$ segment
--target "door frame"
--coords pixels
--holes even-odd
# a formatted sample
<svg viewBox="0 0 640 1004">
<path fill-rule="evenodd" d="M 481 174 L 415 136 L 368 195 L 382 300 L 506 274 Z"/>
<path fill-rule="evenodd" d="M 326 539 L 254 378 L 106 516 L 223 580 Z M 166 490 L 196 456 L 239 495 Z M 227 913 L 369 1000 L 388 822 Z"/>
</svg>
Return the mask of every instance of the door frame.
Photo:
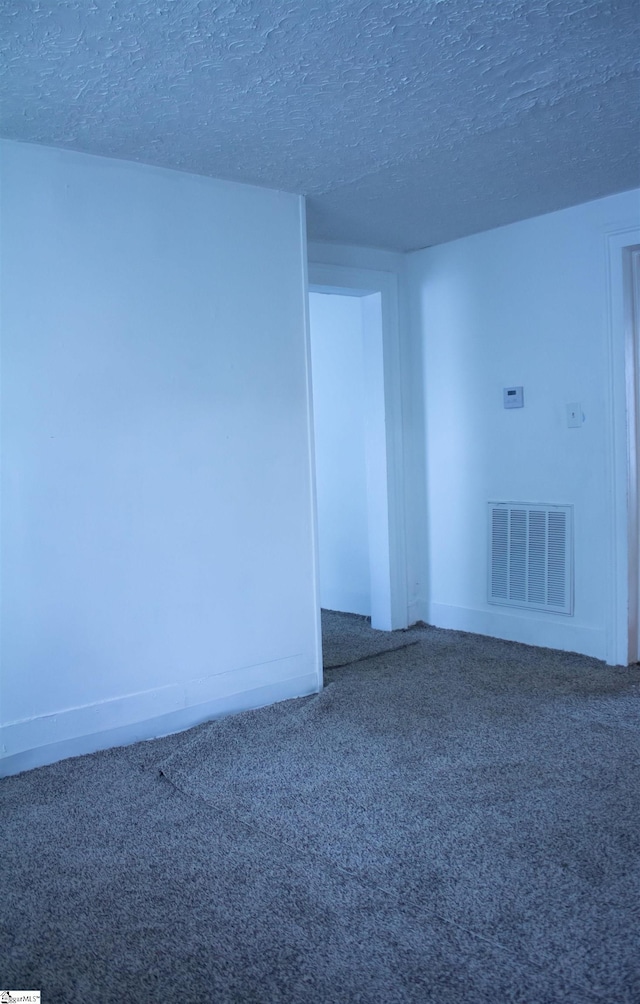
<svg viewBox="0 0 640 1004">
<path fill-rule="evenodd" d="M 629 554 L 628 575 L 629 601 L 629 663 L 640 660 L 640 431 L 640 243 L 625 248 L 623 252 L 623 275 L 625 310 L 625 358 L 627 410 L 628 500 L 628 550 Z"/>
<path fill-rule="evenodd" d="M 609 604 L 607 623 L 607 662 L 612 665 L 628 665 L 638 660 L 640 572 L 640 532 L 638 464 L 640 421 L 637 411 L 639 370 L 640 362 L 637 358 L 633 287 L 633 257 L 640 247 L 640 227 L 628 227 L 606 232 L 607 291 L 607 321 L 608 414 L 609 422 L 608 477 L 611 501 L 608 534 L 611 559 L 608 584 Z"/>
<path fill-rule="evenodd" d="M 364 367 L 367 392 L 367 497 L 371 592 L 372 626 L 384 630 L 406 629 L 408 622 L 404 503 L 403 434 L 401 383 L 398 279 L 395 273 L 311 262 L 308 266 L 308 291 L 362 297 Z"/>
</svg>

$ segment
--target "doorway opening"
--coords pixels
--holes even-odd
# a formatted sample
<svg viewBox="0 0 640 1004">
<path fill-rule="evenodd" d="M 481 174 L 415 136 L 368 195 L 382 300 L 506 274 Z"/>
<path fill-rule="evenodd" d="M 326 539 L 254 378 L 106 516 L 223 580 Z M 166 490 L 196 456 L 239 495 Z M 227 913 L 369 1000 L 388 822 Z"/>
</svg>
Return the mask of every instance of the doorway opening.
<svg viewBox="0 0 640 1004">
<path fill-rule="evenodd" d="M 309 304 L 313 402 L 320 590 L 321 606 L 325 609 L 371 616 L 370 552 L 368 522 L 367 455 L 365 408 L 366 396 L 365 383 L 362 310 L 361 298 L 342 294 L 309 291 Z"/>
<path fill-rule="evenodd" d="M 401 432 L 397 350 L 397 296 L 395 276 L 332 266 L 310 266 L 309 304 L 316 485 L 320 605 L 326 609 L 369 615 L 372 627 L 387 631 L 407 627 L 407 613 L 399 454 L 395 447 Z"/>
</svg>

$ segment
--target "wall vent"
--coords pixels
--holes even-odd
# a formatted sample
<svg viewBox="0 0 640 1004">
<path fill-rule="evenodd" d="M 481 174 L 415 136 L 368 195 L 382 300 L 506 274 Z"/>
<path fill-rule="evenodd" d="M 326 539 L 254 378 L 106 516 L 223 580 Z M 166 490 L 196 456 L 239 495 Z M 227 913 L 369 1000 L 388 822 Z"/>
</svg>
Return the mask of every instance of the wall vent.
<svg viewBox="0 0 640 1004">
<path fill-rule="evenodd" d="M 524 503 L 489 502 L 489 559 L 488 602 L 496 604 L 532 608 L 572 615 L 573 611 L 573 506 Z"/>
</svg>

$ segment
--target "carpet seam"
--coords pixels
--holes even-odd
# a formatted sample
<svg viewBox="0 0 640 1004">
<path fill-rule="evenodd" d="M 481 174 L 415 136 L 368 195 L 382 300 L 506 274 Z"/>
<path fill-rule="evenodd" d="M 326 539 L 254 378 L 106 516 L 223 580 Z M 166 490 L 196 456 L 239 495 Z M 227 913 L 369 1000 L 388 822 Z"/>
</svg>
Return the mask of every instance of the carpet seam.
<svg viewBox="0 0 640 1004">
<path fill-rule="evenodd" d="M 391 654 L 397 652 L 405 650 L 407 648 L 421 644 L 421 640 L 414 640 L 398 646 L 394 648 L 386 649 L 380 652 L 359 657 L 343 663 L 327 665 L 323 665 L 323 670 L 331 670 L 338 669 L 357 664 Z"/>
</svg>

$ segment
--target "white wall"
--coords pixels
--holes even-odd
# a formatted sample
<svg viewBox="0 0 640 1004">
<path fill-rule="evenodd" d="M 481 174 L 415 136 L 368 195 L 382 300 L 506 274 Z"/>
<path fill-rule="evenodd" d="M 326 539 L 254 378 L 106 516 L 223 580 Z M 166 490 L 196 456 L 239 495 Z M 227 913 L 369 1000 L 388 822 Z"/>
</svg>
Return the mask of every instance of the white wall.
<svg viewBox="0 0 640 1004">
<path fill-rule="evenodd" d="M 317 241 L 309 241 L 307 246 L 308 260 L 310 264 L 334 265 L 343 267 L 400 274 L 406 257 L 403 253 L 355 245 L 340 244 Z"/>
<path fill-rule="evenodd" d="M 365 426 L 365 385 L 361 299 L 357 297 L 310 292 L 309 297 L 318 523 L 318 537 L 321 604 L 324 608 L 367 615 L 371 614 Z"/>
<path fill-rule="evenodd" d="M 407 285 L 413 330 L 412 367 L 422 372 L 425 407 L 426 506 L 424 517 L 428 532 L 421 546 L 424 572 L 423 615 L 430 623 L 607 657 L 610 649 L 610 603 L 613 578 L 620 574 L 613 566 L 611 528 L 614 524 L 611 455 L 615 439 L 614 410 L 624 406 L 624 386 L 610 384 L 609 368 L 606 240 L 609 231 L 639 225 L 638 193 L 629 192 L 407 255 Z M 487 539 L 486 504 L 490 499 L 574 504 L 575 508 L 575 617 L 491 607 L 486 601 Z M 525 408 L 507 412 L 502 405 L 503 386 L 524 385 Z M 567 428 L 565 405 L 580 401 L 587 420 L 581 428 Z M 610 400 L 613 385 L 619 401 Z"/>
<path fill-rule="evenodd" d="M 299 197 L 118 161 L 8 142 L 2 144 L 3 546 L 2 751 L 13 767 L 179 728 L 215 714 L 314 691 L 320 685 L 312 510 L 303 205 Z"/>
</svg>

